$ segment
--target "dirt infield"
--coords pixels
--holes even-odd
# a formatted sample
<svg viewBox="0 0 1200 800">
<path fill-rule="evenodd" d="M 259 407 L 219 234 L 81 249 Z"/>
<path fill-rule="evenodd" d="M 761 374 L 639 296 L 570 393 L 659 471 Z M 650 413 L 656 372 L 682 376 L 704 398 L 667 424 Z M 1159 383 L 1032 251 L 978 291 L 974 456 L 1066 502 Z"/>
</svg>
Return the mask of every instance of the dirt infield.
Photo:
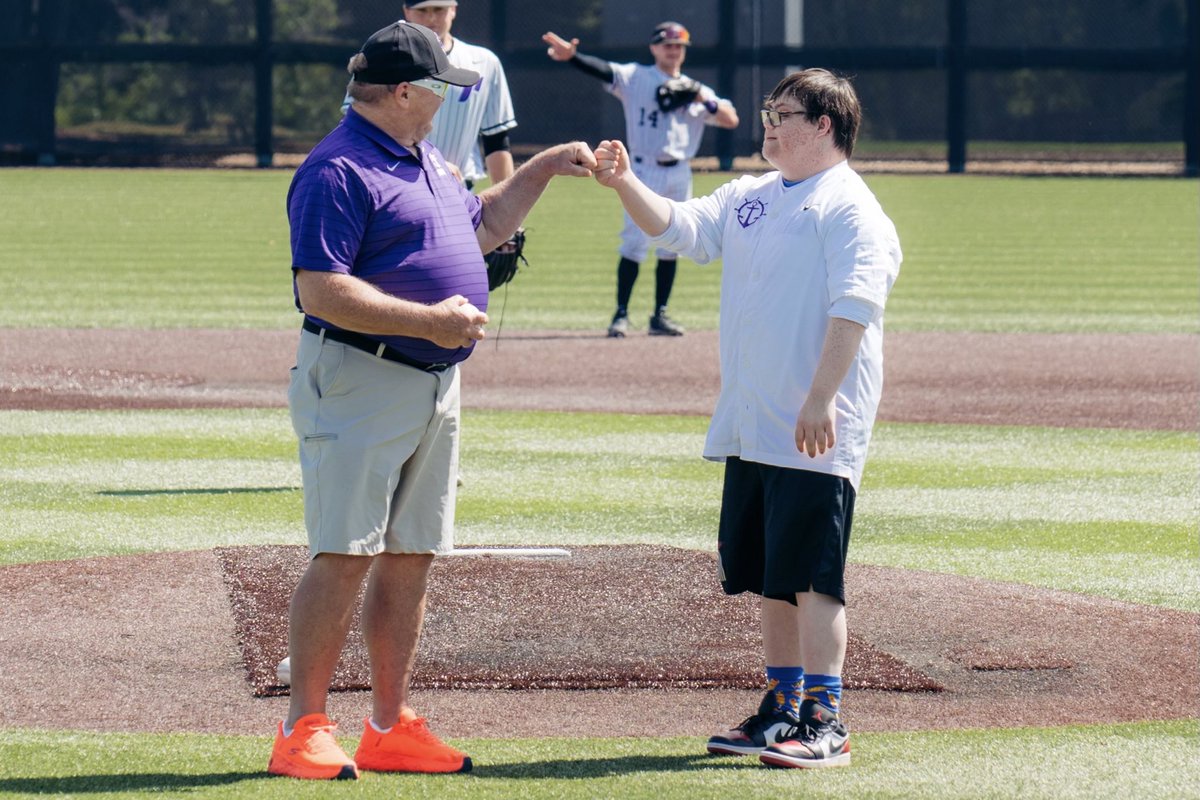
<svg viewBox="0 0 1200 800">
<path fill-rule="evenodd" d="M 945 688 L 943 692 L 855 691 L 848 696 L 845 714 L 856 731 L 1196 717 L 1200 706 L 1192 668 L 1200 640 L 1196 615 L 1072 594 L 963 578 L 855 565 L 848 577 L 850 627 L 857 640 Z M 0 693 L 0 726 L 264 733 L 284 711 L 281 697 L 255 697 L 220 554 L 209 551 L 0 567 Z M 892 334 L 888 342 L 883 420 L 1196 430 L 1200 406 L 1199 337 L 1179 335 Z M 4 330 L 0 336 L 0 409 L 281 407 L 297 334 L 255 331 Z M 639 336 L 616 342 L 581 333 L 507 334 L 483 345 L 463 369 L 465 407 L 706 414 L 711 410 L 718 380 L 715 334 L 701 333 L 670 341 Z M 427 688 L 415 693 L 418 706 L 447 736 L 699 735 L 744 716 L 756 700 L 756 690 L 659 686 L 591 691 Z M 360 692 L 334 693 L 330 709 L 353 733 L 368 704 Z M 568 593 L 539 599 L 546 610 L 569 610 L 579 597 Z M 675 610 L 664 622 L 715 625 L 711 619 Z M 641 625 L 630 636 L 662 637 L 662 630 Z M 429 643 L 442 635 L 432 614 Z M 486 653 L 490 633 L 474 631 Z M 588 603 L 620 593 L 597 591 Z M 623 619 L 619 606 L 606 619 Z"/>
<path fill-rule="evenodd" d="M 892 332 L 885 339 L 885 392 L 879 419 L 895 421 L 1195 430 L 1200 422 L 1200 337 L 1188 335 L 1062 335 Z M 74 409 L 233 407 L 282 407 L 298 334 L 289 331 L 185 330 L 8 329 L 0 337 L 0 408 Z M 503 333 L 498 340 L 486 340 L 463 366 L 464 407 L 641 413 L 710 414 L 719 384 L 716 332 L 699 332 L 675 339 L 634 336 L 620 341 L 580 332 Z"/>
<path fill-rule="evenodd" d="M 569 558 L 547 560 L 530 558 L 452 557 L 437 559 L 430 573 L 426 629 L 412 682 L 413 689 L 528 689 L 757 688 L 762 684 L 757 603 L 749 594 L 727 599 L 714 579 L 716 568 L 713 554 L 677 548 L 638 545 L 574 547 Z M 277 664 L 286 655 L 288 599 L 308 563 L 307 546 L 219 548 L 217 552 L 228 593 L 249 682 L 259 697 L 286 693 L 275 677 Z M 942 691 L 941 684 L 852 634 L 844 673 L 848 688 L 890 691 Z M 358 613 L 333 681 L 334 690 L 371 688 L 368 657 Z"/>
</svg>

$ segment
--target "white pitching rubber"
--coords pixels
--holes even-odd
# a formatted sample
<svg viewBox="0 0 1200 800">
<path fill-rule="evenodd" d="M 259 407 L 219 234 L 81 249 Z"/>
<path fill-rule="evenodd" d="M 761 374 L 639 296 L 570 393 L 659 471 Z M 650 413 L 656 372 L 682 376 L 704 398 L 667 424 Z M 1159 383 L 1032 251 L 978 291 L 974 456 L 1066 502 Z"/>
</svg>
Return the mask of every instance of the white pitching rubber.
<svg viewBox="0 0 1200 800">
<path fill-rule="evenodd" d="M 442 555 L 445 556 L 466 557 L 503 558 L 538 558 L 542 559 L 565 558 L 570 557 L 570 550 L 558 548 L 464 548 L 456 549 Z"/>
</svg>

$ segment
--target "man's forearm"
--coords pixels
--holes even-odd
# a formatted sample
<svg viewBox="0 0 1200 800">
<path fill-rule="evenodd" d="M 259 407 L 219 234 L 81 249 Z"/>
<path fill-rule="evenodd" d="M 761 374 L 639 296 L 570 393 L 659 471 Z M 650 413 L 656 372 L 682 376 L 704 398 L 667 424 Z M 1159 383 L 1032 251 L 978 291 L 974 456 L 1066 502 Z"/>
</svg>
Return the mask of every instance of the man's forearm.
<svg viewBox="0 0 1200 800">
<path fill-rule="evenodd" d="M 827 404 L 832 399 L 846 376 L 857 353 L 866 329 L 860 323 L 837 317 L 830 317 L 826 335 L 810 391 L 810 396 Z"/>
<path fill-rule="evenodd" d="M 614 81 L 614 74 L 610 62 L 604 60 L 597 57 L 576 52 L 569 62 L 572 66 L 593 77 L 610 84 Z"/>
<path fill-rule="evenodd" d="M 360 279 L 346 274 L 297 270 L 297 284 L 301 306 L 305 312 L 346 330 L 367 334 L 428 338 L 430 322 L 430 307 L 389 295 Z"/>
<path fill-rule="evenodd" d="M 550 166 L 549 151 L 544 151 L 533 157 L 499 184 L 495 183 L 480 195 L 483 206 L 483 220 L 477 232 L 482 252 L 488 252 L 508 240 L 520 225 L 556 173 Z"/>
<path fill-rule="evenodd" d="M 630 172 L 625 180 L 615 188 L 622 204 L 632 220 L 649 236 L 656 237 L 665 232 L 670 225 L 672 210 L 670 202 L 647 187 Z"/>
<path fill-rule="evenodd" d="M 733 129 L 737 127 L 740 121 L 735 108 L 729 101 L 718 101 L 717 108 L 714 118 L 717 126 L 726 129 Z"/>
</svg>

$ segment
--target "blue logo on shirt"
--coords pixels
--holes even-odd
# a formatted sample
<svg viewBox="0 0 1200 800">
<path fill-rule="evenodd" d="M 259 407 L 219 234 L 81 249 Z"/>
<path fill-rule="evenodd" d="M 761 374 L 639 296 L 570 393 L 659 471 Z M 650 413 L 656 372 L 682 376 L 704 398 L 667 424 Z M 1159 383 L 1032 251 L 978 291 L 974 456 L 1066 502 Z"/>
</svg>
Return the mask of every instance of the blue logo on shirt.
<svg viewBox="0 0 1200 800">
<path fill-rule="evenodd" d="M 743 228 L 747 228 L 765 217 L 766 213 L 767 204 L 757 198 L 745 200 L 737 209 L 737 217 L 739 222 Z"/>
<path fill-rule="evenodd" d="M 483 77 L 479 78 L 481 79 L 471 86 L 463 87 L 458 102 L 465 103 L 473 92 L 481 89 Z"/>
</svg>

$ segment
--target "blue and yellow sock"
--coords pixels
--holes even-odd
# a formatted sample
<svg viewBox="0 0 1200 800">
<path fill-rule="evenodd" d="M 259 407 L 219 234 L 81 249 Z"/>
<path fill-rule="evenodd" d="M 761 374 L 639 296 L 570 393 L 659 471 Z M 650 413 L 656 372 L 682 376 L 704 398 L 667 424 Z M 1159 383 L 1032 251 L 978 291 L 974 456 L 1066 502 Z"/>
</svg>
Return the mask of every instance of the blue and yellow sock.
<svg viewBox="0 0 1200 800">
<path fill-rule="evenodd" d="M 767 690 L 773 694 L 776 712 L 788 707 L 793 713 L 798 715 L 805 675 L 802 667 L 778 667 L 766 666 Z"/>
<path fill-rule="evenodd" d="M 840 704 L 843 686 L 840 675 L 806 674 L 804 678 L 803 699 L 808 700 L 814 700 L 835 714 L 840 714 Z"/>
</svg>

